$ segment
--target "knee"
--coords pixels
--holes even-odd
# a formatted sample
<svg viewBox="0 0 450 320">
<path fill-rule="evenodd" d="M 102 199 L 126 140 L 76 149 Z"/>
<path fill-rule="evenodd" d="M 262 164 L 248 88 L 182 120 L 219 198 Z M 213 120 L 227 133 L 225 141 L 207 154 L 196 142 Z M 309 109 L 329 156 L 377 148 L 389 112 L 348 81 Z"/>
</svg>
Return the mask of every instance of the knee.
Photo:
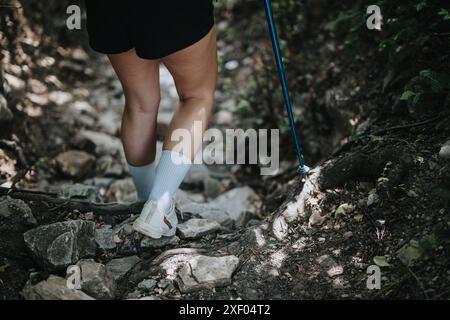
<svg viewBox="0 0 450 320">
<path fill-rule="evenodd" d="M 195 101 L 199 106 L 210 109 L 213 106 L 214 102 L 214 90 L 209 89 L 205 88 L 206 89 L 203 89 L 187 92 L 180 94 L 180 101 L 185 103 L 191 101 Z"/>
<path fill-rule="evenodd" d="M 127 113 L 146 115 L 155 115 L 158 111 L 160 103 L 161 98 L 159 93 L 148 95 L 140 95 L 132 94 L 126 95 L 126 105 L 125 109 Z"/>
</svg>

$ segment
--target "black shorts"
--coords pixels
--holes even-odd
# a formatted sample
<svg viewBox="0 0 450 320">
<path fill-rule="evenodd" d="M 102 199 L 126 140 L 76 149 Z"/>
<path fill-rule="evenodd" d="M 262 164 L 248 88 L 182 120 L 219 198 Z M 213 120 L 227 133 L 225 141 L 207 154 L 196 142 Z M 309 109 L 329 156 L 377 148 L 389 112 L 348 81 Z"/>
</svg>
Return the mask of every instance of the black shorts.
<svg viewBox="0 0 450 320">
<path fill-rule="evenodd" d="M 135 47 L 138 56 L 147 59 L 158 59 L 185 48 L 197 42 L 209 33 L 214 24 L 213 0 L 127 0 L 123 1 L 109 0 L 85 0 L 87 11 L 87 27 L 90 45 L 93 50 L 106 54 L 115 54 L 125 52 Z"/>
</svg>

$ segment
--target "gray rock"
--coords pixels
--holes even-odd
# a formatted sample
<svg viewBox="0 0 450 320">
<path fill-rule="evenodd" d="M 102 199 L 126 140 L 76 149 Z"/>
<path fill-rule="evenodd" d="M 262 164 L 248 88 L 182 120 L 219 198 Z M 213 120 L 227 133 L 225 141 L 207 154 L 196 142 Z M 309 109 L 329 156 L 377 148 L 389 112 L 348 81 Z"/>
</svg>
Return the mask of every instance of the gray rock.
<svg viewBox="0 0 450 320">
<path fill-rule="evenodd" d="M 88 295 L 82 291 L 68 288 L 67 285 L 66 279 L 52 275 L 46 280 L 42 281 L 35 285 L 33 285 L 29 282 L 27 283 L 22 292 L 23 297 L 27 300 L 95 300 L 94 298 Z"/>
<path fill-rule="evenodd" d="M 166 278 L 162 279 L 158 282 L 158 288 L 165 289 L 169 287 L 171 284 L 172 286 L 172 281 Z"/>
<path fill-rule="evenodd" d="M 124 173 L 124 168 L 120 161 L 116 160 L 116 159 L 109 155 L 106 155 L 97 160 L 96 169 L 97 174 L 109 177 L 122 177 Z"/>
<path fill-rule="evenodd" d="M 184 177 L 183 184 L 185 184 L 195 186 L 203 186 L 204 182 L 206 178 L 210 177 L 211 174 L 209 169 L 203 164 L 195 164 L 193 165 L 192 165 L 188 173 L 185 178 Z"/>
<path fill-rule="evenodd" d="M 441 148 L 439 154 L 439 156 L 443 159 L 450 160 L 450 140 L 448 140 Z"/>
<path fill-rule="evenodd" d="M 80 267 L 81 273 L 81 290 L 85 292 L 96 299 L 114 299 L 116 292 L 116 283 L 111 272 L 103 264 L 97 263 L 91 259 L 87 260 L 81 260 L 76 264 Z"/>
<path fill-rule="evenodd" d="M 78 139 L 87 141 L 93 144 L 95 148 L 95 153 L 99 155 L 116 155 L 121 154 L 123 150 L 122 145 L 119 138 L 109 135 L 105 133 L 88 130 L 81 130 L 78 135 Z"/>
<path fill-rule="evenodd" d="M 179 209 L 184 212 L 198 215 L 205 219 L 216 221 L 221 224 L 228 227 L 232 221 L 232 223 L 239 227 L 245 225 L 247 221 L 251 219 L 258 211 L 261 204 L 261 200 L 257 194 L 249 187 L 242 187 L 240 188 L 232 189 L 213 200 L 208 203 L 189 203 L 179 206 Z"/>
<path fill-rule="evenodd" d="M 31 251 L 36 259 L 41 265 L 50 270 L 59 270 L 77 262 L 80 259 L 94 256 L 96 247 L 95 240 L 95 223 L 91 221 L 75 220 L 71 221 L 61 222 L 35 228 L 24 233 L 24 242 Z"/>
<path fill-rule="evenodd" d="M 397 255 L 398 259 L 408 267 L 412 266 L 423 257 L 424 253 L 418 241 L 412 240 L 410 242 L 406 244 L 398 250 Z"/>
<path fill-rule="evenodd" d="M 137 299 L 140 300 L 153 300 L 151 301 L 161 300 L 161 298 L 157 296 L 147 296 Z"/>
<path fill-rule="evenodd" d="M 248 215 L 253 216 L 259 209 L 261 205 L 261 200 L 259 196 L 249 187 L 242 187 L 240 188 L 236 188 L 231 190 L 212 201 L 210 203 L 212 207 L 223 209 L 227 212 L 230 219 L 234 221 L 237 226 L 243 226 L 249 219 Z"/>
<path fill-rule="evenodd" d="M 221 194 L 223 190 L 222 189 L 223 187 L 221 183 L 218 179 L 210 178 L 212 177 L 207 177 L 204 181 L 204 191 L 205 195 L 209 198 L 215 198 Z"/>
<path fill-rule="evenodd" d="M 115 280 L 117 281 L 122 279 L 136 264 L 140 262 L 140 258 L 137 256 L 129 256 L 131 257 L 127 257 L 115 259 L 112 260 L 106 264 L 107 269 L 112 273 Z"/>
<path fill-rule="evenodd" d="M 321 214 L 322 213 L 318 210 L 313 210 L 313 212 L 309 218 L 309 225 L 311 226 L 315 226 L 315 225 L 319 226 L 323 224 L 325 222 L 326 218 L 326 216 Z"/>
<path fill-rule="evenodd" d="M 239 62 L 235 60 L 231 60 L 225 63 L 225 69 L 229 71 L 232 71 L 238 68 L 239 66 Z"/>
<path fill-rule="evenodd" d="M 134 290 L 133 292 L 128 293 L 126 297 L 128 301 L 129 300 L 140 300 L 140 298 L 141 298 L 143 294 L 142 292 L 138 290 Z"/>
<path fill-rule="evenodd" d="M 175 194 L 174 196 L 174 200 L 177 206 L 182 206 L 186 204 L 189 204 L 193 202 L 201 203 L 205 202 L 205 200 L 203 194 L 193 193 L 188 192 L 181 189 L 178 189 Z"/>
<path fill-rule="evenodd" d="M 106 196 L 109 201 L 121 203 L 132 203 L 137 201 L 137 193 L 133 182 L 131 178 L 124 179 L 118 180 L 111 185 L 107 192 Z"/>
<path fill-rule="evenodd" d="M 59 170 L 65 175 L 70 177 L 79 179 L 83 177 L 91 170 L 95 160 L 93 156 L 83 151 L 74 150 L 70 150 L 59 154 L 55 159 L 56 164 Z"/>
<path fill-rule="evenodd" d="M 0 217 L 3 221 L 3 223 L 0 223 L 0 231 L 8 231 L 2 228 L 8 226 L 15 229 L 10 231 L 18 231 L 17 226 L 21 229 L 20 226 L 24 227 L 29 226 L 36 226 L 37 222 L 31 211 L 30 207 L 23 201 L 19 199 L 14 199 L 7 196 L 3 196 L 5 197 L 0 197 Z"/>
<path fill-rule="evenodd" d="M 349 239 L 353 236 L 353 232 L 349 231 L 345 232 L 343 236 L 345 239 Z"/>
<path fill-rule="evenodd" d="M 114 229 L 116 234 L 120 236 L 121 237 L 134 234 L 135 232 L 133 228 L 133 223 L 136 218 L 137 217 L 129 217 L 131 218 L 127 219 L 120 224 L 115 227 Z"/>
<path fill-rule="evenodd" d="M 239 259 L 235 256 L 214 257 L 202 256 L 195 256 L 190 259 L 181 269 L 178 274 L 176 280 L 175 280 L 181 292 L 186 293 L 204 289 L 210 289 L 216 287 L 229 285 L 231 282 L 231 278 L 239 263 Z"/>
<path fill-rule="evenodd" d="M 94 186 L 90 186 L 76 183 L 78 184 L 62 186 L 61 190 L 59 190 L 60 197 L 66 198 L 83 199 L 92 202 L 101 203 L 102 199 L 98 190 Z"/>
<path fill-rule="evenodd" d="M 4 123 L 12 120 L 13 119 L 13 115 L 8 106 L 6 98 L 4 97 L 2 93 L 0 93 L 0 123 Z"/>
<path fill-rule="evenodd" d="M 122 240 L 118 245 L 118 253 L 126 256 L 133 255 L 139 253 L 140 249 L 140 244 L 144 236 L 139 233 L 134 231 L 131 224 L 125 224 L 118 233 L 116 231 L 117 236 Z"/>
<path fill-rule="evenodd" d="M 138 284 L 138 288 L 144 291 L 146 291 L 148 292 L 155 288 L 157 284 L 157 281 L 153 279 L 147 279 L 145 280 L 144 280 Z"/>
<path fill-rule="evenodd" d="M 230 227 L 232 226 L 233 222 L 230 218 L 228 212 L 220 208 L 214 207 L 211 206 L 211 202 L 206 203 L 188 202 L 178 206 L 178 209 L 184 214 L 189 214 L 196 215 L 209 220 L 216 221 L 225 226 Z"/>
<path fill-rule="evenodd" d="M 159 249 L 164 248 L 168 246 L 174 246 L 178 244 L 180 240 L 177 236 L 173 236 L 175 237 L 163 237 L 159 239 L 153 239 L 148 237 L 144 237 L 140 243 L 140 247 L 143 249 Z"/>
<path fill-rule="evenodd" d="M 5 73 L 4 76 L 5 81 L 6 79 L 6 84 L 13 90 L 15 91 L 19 91 L 24 90 L 26 85 L 25 81 L 11 74 Z M 0 75 L 0 91 L 1 93 L 3 88 L 2 85 L 1 72 Z"/>
<path fill-rule="evenodd" d="M 369 207 L 379 202 L 379 197 L 377 193 L 376 194 L 376 189 L 372 189 L 369 194 L 367 201 L 367 206 Z"/>
<path fill-rule="evenodd" d="M 87 179 L 83 181 L 84 185 L 92 186 L 98 189 L 108 189 L 110 185 L 114 182 L 114 179 L 110 178 L 100 177 L 95 177 L 91 179 Z"/>
<path fill-rule="evenodd" d="M 440 170 L 440 172 L 439 176 L 444 186 L 448 189 L 450 189 L 450 164 L 445 166 Z"/>
<path fill-rule="evenodd" d="M 95 233 L 95 240 L 99 248 L 100 249 L 104 251 L 115 249 L 117 246 L 116 242 L 114 240 L 115 232 L 112 228 L 111 226 L 107 225 L 101 228 L 96 230 Z"/>
<path fill-rule="evenodd" d="M 219 223 L 215 221 L 211 221 L 206 219 L 191 219 L 186 222 L 178 225 L 177 228 L 177 233 L 181 239 L 197 239 L 208 234 L 214 233 L 218 231 L 221 227 Z"/>
<path fill-rule="evenodd" d="M 120 117 L 115 111 L 109 110 L 100 115 L 98 120 L 97 125 L 100 130 L 101 131 L 112 136 L 115 136 L 119 134 L 121 124 Z"/>
<path fill-rule="evenodd" d="M 326 272 L 328 276 L 332 278 L 333 277 L 343 274 L 344 270 L 342 266 L 338 265 L 334 260 L 334 259 L 327 255 L 323 255 L 316 260 L 319 264 L 322 269 Z"/>
<path fill-rule="evenodd" d="M 356 208 L 354 205 L 346 203 L 343 203 L 337 208 L 334 215 L 335 215 L 335 218 L 346 215 L 347 214 L 352 213 Z"/>
</svg>

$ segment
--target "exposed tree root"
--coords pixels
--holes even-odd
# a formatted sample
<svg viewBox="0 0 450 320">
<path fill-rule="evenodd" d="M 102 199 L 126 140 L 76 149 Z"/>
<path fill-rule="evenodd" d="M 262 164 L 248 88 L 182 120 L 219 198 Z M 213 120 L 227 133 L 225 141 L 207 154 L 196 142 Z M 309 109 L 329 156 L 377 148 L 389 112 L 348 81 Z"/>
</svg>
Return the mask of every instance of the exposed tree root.
<svg viewBox="0 0 450 320">
<path fill-rule="evenodd" d="M 311 170 L 308 175 L 301 191 L 297 196 L 287 203 L 284 207 L 285 209 L 279 213 L 277 213 L 272 223 L 272 233 L 277 239 L 282 240 L 287 236 L 289 224 L 301 217 L 305 218 L 314 215 L 321 215 L 321 209 L 320 204 L 325 195 L 320 190 L 320 183 L 321 173 L 325 164 L 317 167 Z"/>
<path fill-rule="evenodd" d="M 65 209 L 70 210 L 76 210 L 82 213 L 91 212 L 99 216 L 122 216 L 136 214 L 140 214 L 144 203 L 134 203 L 129 205 L 116 203 L 95 203 L 74 199 L 67 199 L 57 198 L 56 194 L 36 192 L 32 191 L 13 189 L 0 187 L 0 195 L 7 195 L 13 198 L 20 199 L 26 201 L 36 201 L 49 203 L 55 206 L 64 206 Z"/>
</svg>

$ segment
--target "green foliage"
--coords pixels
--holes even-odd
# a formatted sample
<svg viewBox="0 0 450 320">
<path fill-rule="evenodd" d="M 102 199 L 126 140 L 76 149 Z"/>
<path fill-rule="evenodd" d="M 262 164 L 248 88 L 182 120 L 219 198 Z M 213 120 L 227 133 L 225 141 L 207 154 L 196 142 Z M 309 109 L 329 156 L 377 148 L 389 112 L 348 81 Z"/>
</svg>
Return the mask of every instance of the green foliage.
<svg viewBox="0 0 450 320">
<path fill-rule="evenodd" d="M 281 42 L 284 63 L 286 67 L 288 82 L 294 104 L 295 114 L 299 114 L 299 107 L 303 107 L 302 94 L 312 92 L 314 101 L 308 110 L 315 113 L 322 113 L 324 90 L 339 80 L 327 75 L 320 86 L 317 81 L 308 77 L 322 76 L 307 70 L 311 51 L 307 47 L 314 41 L 321 41 L 335 44 L 339 61 L 343 55 L 348 58 L 361 57 L 361 61 L 366 61 L 368 69 L 375 69 L 374 76 L 379 78 L 384 77 L 383 86 L 384 94 L 394 93 L 399 100 L 398 106 L 407 105 L 409 111 L 414 110 L 419 115 L 423 114 L 422 110 L 435 110 L 430 107 L 448 105 L 446 98 L 449 88 L 448 81 L 450 72 L 448 62 L 448 14 L 446 0 L 400 0 L 396 1 L 384 0 L 371 0 L 331 2 L 287 0 L 271 0 Z M 238 13 L 259 9 L 259 13 L 246 16 L 241 21 L 242 25 L 237 31 L 251 30 L 251 34 L 245 38 L 266 46 L 258 46 L 258 55 L 262 62 L 249 79 L 243 94 L 242 106 L 238 110 L 243 127 L 280 128 L 281 139 L 289 141 L 289 127 L 275 67 L 273 55 L 265 23 L 262 3 L 258 0 L 249 0 L 236 3 Z M 368 18 L 367 9 L 368 5 L 377 5 L 381 8 L 382 21 L 381 30 L 368 30 L 366 23 Z M 319 15 L 312 14 L 316 5 L 321 6 Z M 296 122 L 301 128 L 303 119 L 297 116 Z M 361 67 L 356 60 L 354 66 Z M 253 47 L 247 44 L 247 48 Z"/>
<path fill-rule="evenodd" d="M 450 15 L 448 10 L 443 8 L 442 7 L 438 13 L 439 16 L 441 16 L 443 21 L 445 21 L 450 20 Z"/>
<path fill-rule="evenodd" d="M 420 77 L 426 82 L 434 93 L 440 93 L 444 91 L 446 89 L 448 89 L 450 82 L 450 75 L 448 74 L 437 73 L 437 72 L 427 69 L 426 70 L 422 70 L 420 73 Z"/>
<path fill-rule="evenodd" d="M 387 261 L 386 257 L 384 256 L 375 256 L 373 259 L 374 263 L 380 267 L 387 267 L 391 266 Z"/>
<path fill-rule="evenodd" d="M 426 1 L 422 1 L 416 4 L 416 11 L 419 12 L 423 10 L 424 9 L 426 5 Z"/>
<path fill-rule="evenodd" d="M 324 29 L 328 31 L 333 31 L 336 29 L 337 25 L 343 22 L 348 21 L 355 18 L 358 14 L 359 13 L 355 10 L 350 10 L 348 11 L 340 12 L 337 18 L 325 24 Z"/>
<path fill-rule="evenodd" d="M 416 94 L 416 93 L 410 90 L 407 90 L 401 95 L 400 100 L 405 101 L 407 101 L 417 95 Z"/>
</svg>

